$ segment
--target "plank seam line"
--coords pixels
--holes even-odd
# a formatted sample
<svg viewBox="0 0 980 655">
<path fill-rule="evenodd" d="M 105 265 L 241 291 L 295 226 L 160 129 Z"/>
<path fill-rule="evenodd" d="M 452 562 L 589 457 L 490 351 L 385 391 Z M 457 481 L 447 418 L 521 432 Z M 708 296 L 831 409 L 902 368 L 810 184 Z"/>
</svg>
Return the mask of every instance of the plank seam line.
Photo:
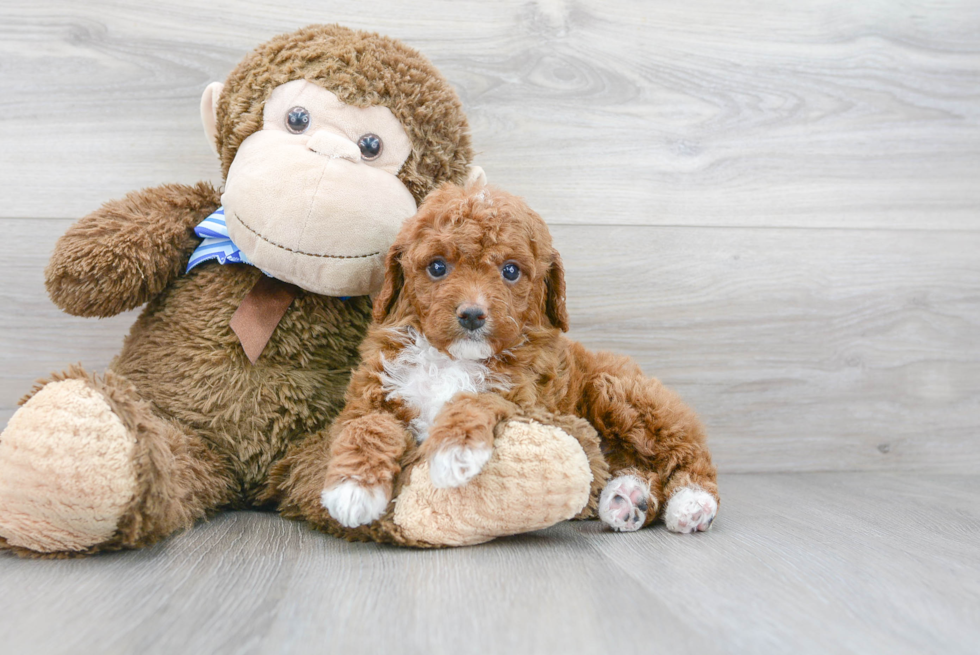
<svg viewBox="0 0 980 655">
<path fill-rule="evenodd" d="M 963 234 L 980 234 L 980 228 L 959 228 L 875 227 L 823 226 L 803 226 L 781 225 L 766 226 L 758 225 L 675 224 L 611 223 L 583 223 L 559 221 L 547 221 L 549 226 L 588 228 L 633 228 L 656 229 L 695 229 L 740 230 L 794 231 L 836 231 L 859 232 L 898 233 Z M 83 217 L 38 217 L 16 216 L 0 216 L 0 220 L 45 221 L 74 221 Z M 980 210 L 976 217 L 980 220 Z"/>
<path fill-rule="evenodd" d="M 581 223 L 554 221 L 547 221 L 548 226 L 574 227 L 617 228 L 645 228 L 686 229 L 752 230 L 785 231 L 831 231 L 895 233 L 947 233 L 954 234 L 958 233 L 971 234 L 980 233 L 980 228 L 925 228 L 910 227 L 906 228 L 894 227 L 860 227 L 838 226 L 802 226 L 780 225 L 767 226 L 755 225 L 715 225 L 693 224 L 652 224 L 630 223 Z M 980 220 L 980 211 L 976 217 Z"/>
</svg>

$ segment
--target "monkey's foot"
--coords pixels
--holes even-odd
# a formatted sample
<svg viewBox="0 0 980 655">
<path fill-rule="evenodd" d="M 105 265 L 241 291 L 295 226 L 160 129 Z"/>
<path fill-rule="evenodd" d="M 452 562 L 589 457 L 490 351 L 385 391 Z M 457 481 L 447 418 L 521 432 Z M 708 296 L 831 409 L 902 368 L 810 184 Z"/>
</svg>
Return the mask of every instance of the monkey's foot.
<svg viewBox="0 0 980 655">
<path fill-rule="evenodd" d="M 491 456 L 480 471 L 464 486 L 438 489 L 433 483 L 429 462 L 423 460 L 411 470 L 409 483 L 404 486 L 396 499 L 393 520 L 404 541 L 437 545 L 473 545 L 498 537 L 543 529 L 578 515 L 589 502 L 593 474 L 586 454 L 579 442 L 562 429 L 533 421 L 514 419 L 498 427 Z"/>
<path fill-rule="evenodd" d="M 102 395 L 85 380 L 72 378 L 48 383 L 14 414 L 0 437 L 0 535 L 8 545 L 43 553 L 83 550 L 108 539 L 115 533 L 118 523 L 137 491 L 137 478 L 134 463 L 136 441 Z"/>
</svg>

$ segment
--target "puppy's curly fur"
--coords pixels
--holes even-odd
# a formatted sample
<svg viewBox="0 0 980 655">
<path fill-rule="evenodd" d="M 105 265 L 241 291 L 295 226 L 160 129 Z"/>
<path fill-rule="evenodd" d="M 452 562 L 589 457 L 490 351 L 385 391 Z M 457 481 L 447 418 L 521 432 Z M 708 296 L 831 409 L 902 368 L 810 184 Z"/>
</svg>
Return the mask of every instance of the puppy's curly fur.
<svg viewBox="0 0 980 655">
<path fill-rule="evenodd" d="M 378 518 L 380 499 L 391 499 L 392 483 L 403 462 L 426 456 L 436 486 L 459 486 L 475 476 L 490 455 L 495 424 L 527 410 L 574 415 L 587 419 L 598 431 L 613 477 L 601 496 L 599 517 L 616 530 L 631 531 L 649 524 L 662 512 L 669 529 L 683 533 L 707 529 L 718 507 L 716 477 L 701 425 L 692 410 L 656 380 L 646 377 L 634 361 L 611 353 L 592 352 L 561 334 L 568 329 L 563 266 L 544 221 L 520 199 L 494 187 L 445 185 L 429 196 L 416 215 L 405 224 L 387 258 L 385 283 L 373 306 L 374 322 L 362 347 L 362 362 L 349 387 L 346 407 L 334 424 L 323 503 L 337 519 L 351 527 Z M 445 390 L 446 379 L 461 379 Z"/>
</svg>

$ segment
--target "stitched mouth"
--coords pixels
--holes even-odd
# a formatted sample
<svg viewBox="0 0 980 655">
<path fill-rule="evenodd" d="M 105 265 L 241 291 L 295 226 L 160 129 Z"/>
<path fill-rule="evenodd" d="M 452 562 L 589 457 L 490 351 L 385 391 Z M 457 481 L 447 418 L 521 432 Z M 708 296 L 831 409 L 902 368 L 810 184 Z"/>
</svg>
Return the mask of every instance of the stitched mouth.
<svg viewBox="0 0 980 655">
<path fill-rule="evenodd" d="M 355 255 L 334 255 L 306 252 L 277 243 L 262 234 L 253 228 L 241 219 L 239 215 L 235 211 L 234 217 L 240 224 L 257 237 L 267 243 L 275 247 L 294 254 L 315 257 L 333 259 L 359 259 L 373 257 L 381 255 L 380 251 L 367 254 Z"/>
</svg>

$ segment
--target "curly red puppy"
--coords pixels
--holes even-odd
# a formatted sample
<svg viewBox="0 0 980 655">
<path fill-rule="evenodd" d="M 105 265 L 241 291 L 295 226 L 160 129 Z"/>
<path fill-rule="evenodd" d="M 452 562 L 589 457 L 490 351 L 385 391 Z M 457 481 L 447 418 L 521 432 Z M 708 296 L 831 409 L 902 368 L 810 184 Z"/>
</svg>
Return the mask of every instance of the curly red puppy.
<svg viewBox="0 0 980 655">
<path fill-rule="evenodd" d="M 675 393 L 645 375 L 631 359 L 608 353 L 592 352 L 561 334 L 568 329 L 563 267 L 545 222 L 520 199 L 495 188 L 444 186 L 429 196 L 412 219 L 405 223 L 387 258 L 385 283 L 374 303 L 374 322 L 362 347 L 362 363 L 351 380 L 346 407 L 335 422 L 323 504 L 338 521 L 349 527 L 370 523 L 383 513 L 392 495 L 392 483 L 407 453 L 428 458 L 433 485 L 441 487 L 461 486 L 477 475 L 492 453 L 494 425 L 524 409 L 579 415 L 597 428 L 613 477 L 600 496 L 599 517 L 615 530 L 631 531 L 652 523 L 662 507 L 667 528 L 680 533 L 708 529 L 718 509 L 716 477 L 700 421 Z"/>
</svg>

